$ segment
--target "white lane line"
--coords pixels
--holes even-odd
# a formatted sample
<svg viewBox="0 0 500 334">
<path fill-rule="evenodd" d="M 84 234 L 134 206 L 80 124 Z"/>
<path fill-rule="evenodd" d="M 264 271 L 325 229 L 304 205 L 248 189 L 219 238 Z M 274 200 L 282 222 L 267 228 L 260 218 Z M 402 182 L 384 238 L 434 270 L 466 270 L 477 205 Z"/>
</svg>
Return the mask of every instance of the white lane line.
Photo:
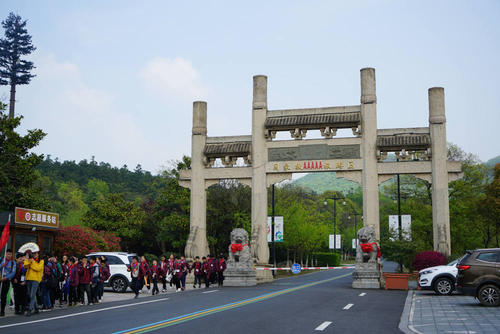
<svg viewBox="0 0 500 334">
<path fill-rule="evenodd" d="M 351 308 L 354 304 L 346 304 L 348 305 L 344 306 L 343 310 L 347 310 Z"/>
<path fill-rule="evenodd" d="M 210 290 L 212 291 L 207 291 L 201 293 L 207 294 L 205 293 L 211 293 L 219 291 L 220 290 Z"/>
<path fill-rule="evenodd" d="M 361 296 L 361 297 L 366 295 L 366 293 L 360 293 L 359 296 Z"/>
<path fill-rule="evenodd" d="M 27 321 L 16 323 L 0 326 L 0 328 L 5 328 L 18 326 L 30 324 L 50 321 L 65 318 L 73 317 L 81 315 L 89 314 L 109 310 L 123 308 L 138 305 L 158 302 L 166 300 L 170 298 L 165 298 L 147 301 L 128 304 L 98 309 L 82 312 L 47 318 L 36 320 L 31 321 Z"/>
<path fill-rule="evenodd" d="M 315 330 L 320 331 L 322 331 L 328 327 L 332 322 L 326 321 L 324 322 L 315 328 Z"/>
</svg>

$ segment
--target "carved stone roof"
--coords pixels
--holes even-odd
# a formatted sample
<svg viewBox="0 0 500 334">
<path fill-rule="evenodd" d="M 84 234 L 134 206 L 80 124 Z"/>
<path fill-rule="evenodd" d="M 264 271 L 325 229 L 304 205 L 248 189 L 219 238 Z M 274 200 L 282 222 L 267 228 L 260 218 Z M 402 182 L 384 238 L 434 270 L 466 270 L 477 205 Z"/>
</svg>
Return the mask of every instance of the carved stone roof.
<svg viewBox="0 0 500 334">
<path fill-rule="evenodd" d="M 343 112 L 341 113 L 315 114 L 309 115 L 297 115 L 273 117 L 267 117 L 265 124 L 265 128 L 272 130 L 285 130 L 298 128 L 305 129 L 316 129 L 328 126 L 334 128 L 346 128 L 357 127 L 360 123 L 360 112 Z"/>
<path fill-rule="evenodd" d="M 218 143 L 210 143 L 206 144 L 204 150 L 204 154 L 208 157 L 223 157 L 227 156 L 240 157 L 245 157 L 249 155 L 251 151 L 251 141 L 247 142 L 240 142 Z"/>
<path fill-rule="evenodd" d="M 386 151 L 398 151 L 402 149 L 409 150 L 417 150 L 426 149 L 431 146 L 431 140 L 429 134 L 406 134 L 402 135 L 393 135 L 383 136 L 379 135 L 377 138 L 377 145 L 379 150 Z"/>
</svg>

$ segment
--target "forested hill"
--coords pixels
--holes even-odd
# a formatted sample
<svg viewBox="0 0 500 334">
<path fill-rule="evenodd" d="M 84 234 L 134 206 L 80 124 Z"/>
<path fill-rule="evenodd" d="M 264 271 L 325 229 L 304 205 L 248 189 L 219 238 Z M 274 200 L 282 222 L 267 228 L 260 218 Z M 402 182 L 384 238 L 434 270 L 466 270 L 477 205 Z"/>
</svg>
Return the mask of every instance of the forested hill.
<svg viewBox="0 0 500 334">
<path fill-rule="evenodd" d="M 487 166 L 493 169 L 496 164 L 500 163 L 500 156 L 498 156 L 496 157 L 491 159 L 484 163 Z"/>
<path fill-rule="evenodd" d="M 360 187 L 357 183 L 341 178 L 337 178 L 335 172 L 324 172 L 322 173 L 310 173 L 294 181 L 293 184 L 302 188 L 311 190 L 320 195 L 326 191 L 340 191 L 346 194 L 355 191 Z M 500 163 L 500 156 L 491 159 L 483 164 L 490 169 L 489 173 L 492 179 L 494 167 L 497 163 Z M 392 181 L 387 181 L 386 185 Z"/>
<path fill-rule="evenodd" d="M 293 184 L 302 188 L 311 190 L 317 194 L 321 194 L 329 190 L 340 191 L 346 194 L 346 193 L 353 192 L 359 188 L 359 184 L 342 178 L 337 178 L 335 172 L 323 172 L 319 173 L 310 173 L 294 181 Z"/>
<path fill-rule="evenodd" d="M 134 171 L 130 171 L 126 166 L 119 168 L 111 166 L 109 163 L 83 160 L 79 162 L 71 161 L 67 161 L 61 162 L 57 160 L 52 160 L 49 155 L 41 164 L 37 166 L 37 169 L 44 177 L 48 177 L 53 184 L 62 183 L 74 182 L 81 188 L 85 188 L 91 180 L 99 180 L 105 182 L 111 193 L 118 193 L 129 199 L 133 199 L 138 195 L 143 195 L 158 176 L 154 176 L 148 171 L 142 170 L 141 165 L 137 165 Z"/>
</svg>

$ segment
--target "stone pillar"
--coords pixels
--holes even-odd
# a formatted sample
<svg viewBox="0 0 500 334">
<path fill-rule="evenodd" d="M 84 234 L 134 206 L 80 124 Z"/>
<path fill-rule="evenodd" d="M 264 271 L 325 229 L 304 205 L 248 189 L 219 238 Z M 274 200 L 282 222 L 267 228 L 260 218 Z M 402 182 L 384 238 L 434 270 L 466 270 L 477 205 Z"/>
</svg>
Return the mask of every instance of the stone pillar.
<svg viewBox="0 0 500 334">
<path fill-rule="evenodd" d="M 363 68 L 361 71 L 361 127 L 363 167 L 362 174 L 363 200 L 363 213 L 364 225 L 372 227 L 375 231 L 377 240 L 380 240 L 379 205 L 378 176 L 376 150 L 377 132 L 377 121 L 375 68 Z"/>
<path fill-rule="evenodd" d="M 204 155 L 203 151 L 205 146 L 207 131 L 207 103 L 202 101 L 195 101 L 193 104 L 193 117 L 192 140 L 190 201 L 190 233 L 186 243 L 185 252 L 186 258 L 192 259 L 196 256 L 205 256 L 209 253 L 209 249 L 206 234 L 206 201 L 205 178 L 204 174 L 205 166 L 203 161 Z"/>
<path fill-rule="evenodd" d="M 251 154 L 252 172 L 252 200 L 251 204 L 252 214 L 252 243 L 251 247 L 253 256 L 258 264 L 263 265 L 268 264 L 269 260 L 269 248 L 267 242 L 267 189 L 266 172 L 267 154 L 265 134 L 265 124 L 267 109 L 267 77 L 262 75 L 253 76 L 253 94 L 252 117 L 252 149 Z"/>
<path fill-rule="evenodd" d="M 444 88 L 438 87 L 428 89 L 429 109 L 429 122 L 431 141 L 432 188 L 433 232 L 434 249 L 448 256 L 451 252 L 449 212 L 447 157 L 446 124 L 444 97 Z"/>
</svg>

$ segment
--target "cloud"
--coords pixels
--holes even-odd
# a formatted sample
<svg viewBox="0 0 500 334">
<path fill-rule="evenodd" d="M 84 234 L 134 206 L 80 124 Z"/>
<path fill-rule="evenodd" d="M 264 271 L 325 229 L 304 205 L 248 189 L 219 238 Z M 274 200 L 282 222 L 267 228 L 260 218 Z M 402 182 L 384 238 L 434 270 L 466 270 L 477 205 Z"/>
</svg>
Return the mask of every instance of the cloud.
<svg viewBox="0 0 500 334">
<path fill-rule="evenodd" d="M 209 90 L 203 84 L 199 74 L 190 61 L 179 57 L 173 58 L 167 58 L 157 57 L 150 60 L 140 71 L 140 76 L 146 86 L 152 91 L 170 100 L 185 101 L 190 101 L 206 99 Z"/>
<path fill-rule="evenodd" d="M 46 55 L 36 60 L 37 68 L 36 72 L 37 76 L 29 87 L 22 93 L 23 101 L 16 106 L 16 112 L 25 116 L 24 125 L 25 129 L 40 128 L 49 133 L 36 150 L 64 160 L 72 160 L 89 159 L 93 156 L 99 161 L 104 161 L 116 166 L 126 164 L 132 169 L 140 162 L 145 169 L 156 171 L 163 162 L 162 157 L 152 157 L 144 148 L 153 151 L 161 149 L 156 144 L 144 136 L 145 130 L 140 128 L 133 115 L 117 108 L 116 98 L 112 93 L 104 90 L 98 90 L 89 86 L 82 77 L 80 68 L 75 64 L 56 60 L 53 55 Z"/>
</svg>

